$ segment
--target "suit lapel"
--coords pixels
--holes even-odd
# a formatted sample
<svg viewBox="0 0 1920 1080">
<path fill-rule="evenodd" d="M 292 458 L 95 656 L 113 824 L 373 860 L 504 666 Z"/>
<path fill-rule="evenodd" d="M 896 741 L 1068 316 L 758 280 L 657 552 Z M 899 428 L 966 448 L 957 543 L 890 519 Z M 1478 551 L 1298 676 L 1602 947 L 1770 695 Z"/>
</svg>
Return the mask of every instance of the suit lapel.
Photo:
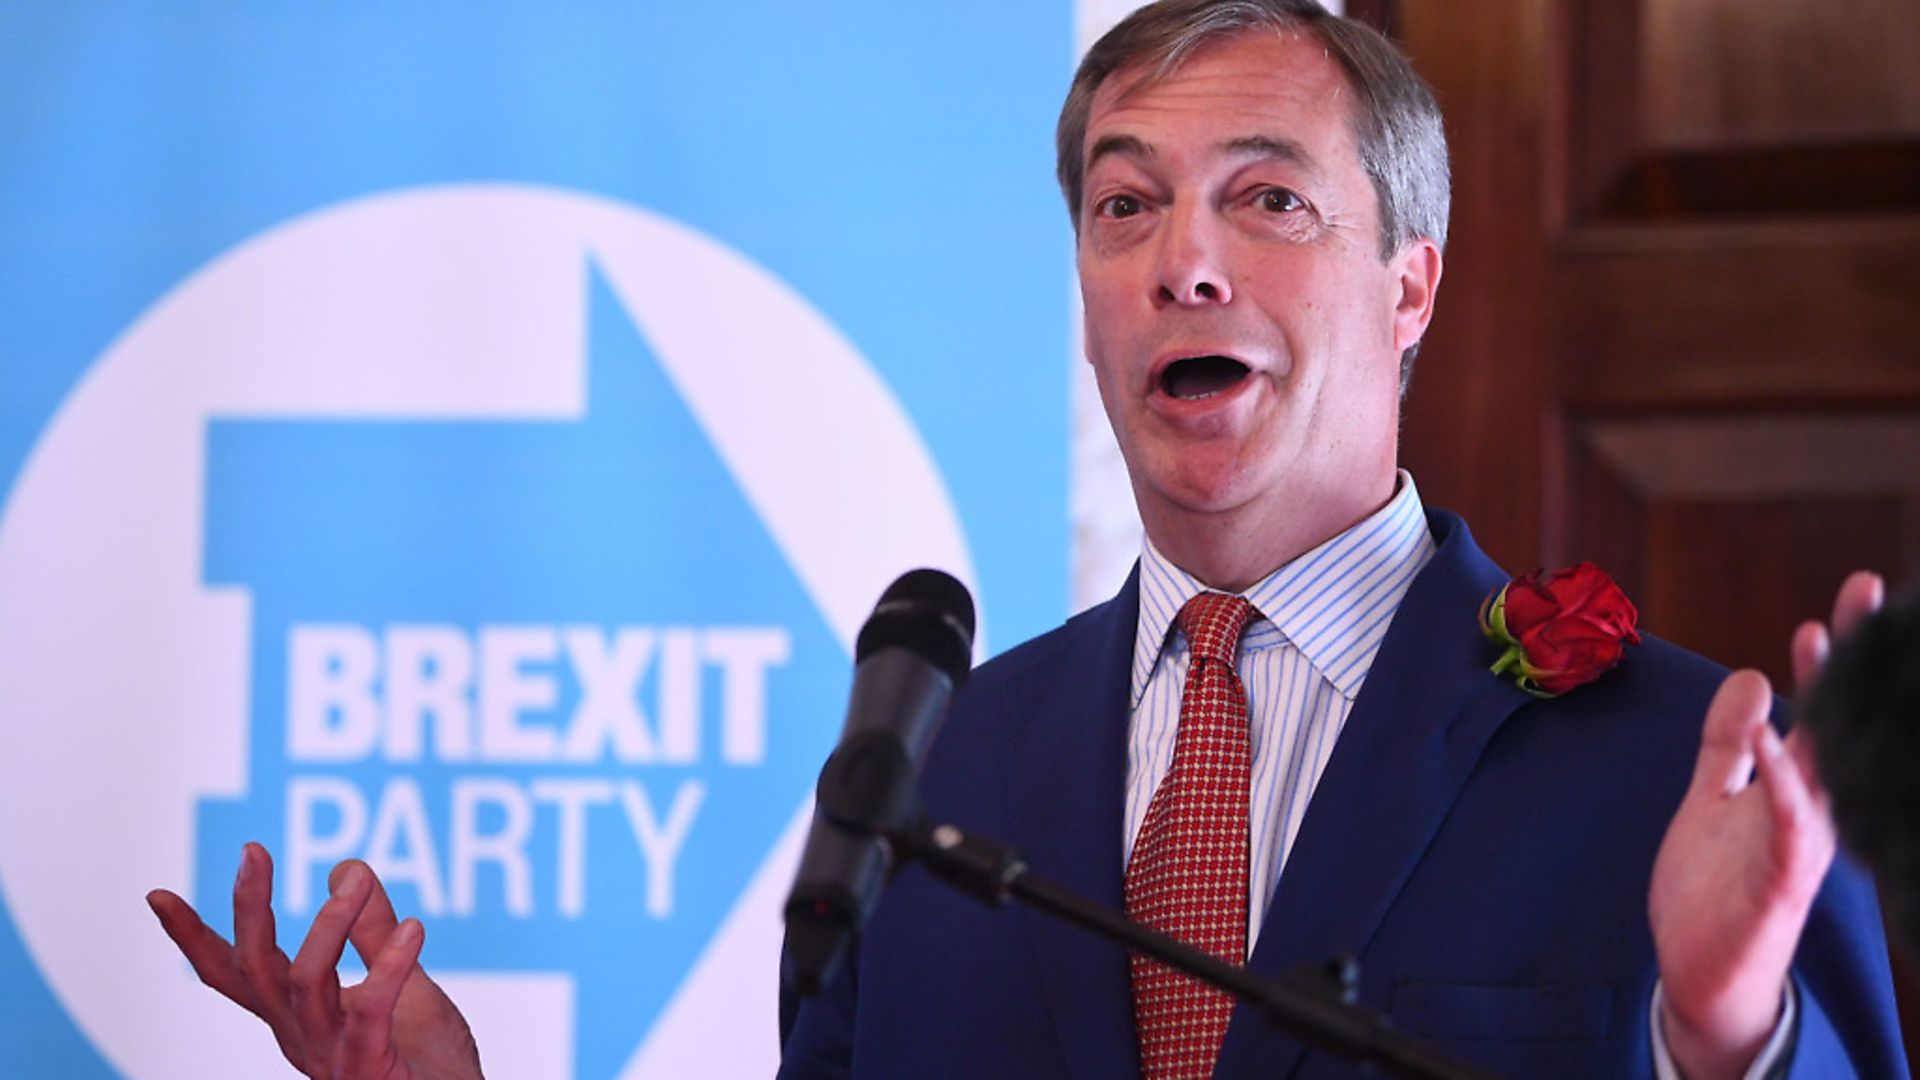
<svg viewBox="0 0 1920 1080">
<path fill-rule="evenodd" d="M 1437 511 L 1428 516 L 1439 549 L 1403 599 L 1316 789 L 1271 902 L 1250 964 L 1272 974 L 1303 964 L 1322 964 L 1340 949 L 1361 955 L 1450 809 L 1487 742 L 1512 711 L 1530 699 L 1510 683 L 1489 674 L 1487 647 L 1475 621 L 1480 600 L 1507 577 L 1474 546 L 1462 521 Z M 1276 1036 L 1260 1017 L 1245 1009 L 1237 1011 L 1223 1048 L 1218 1075 L 1286 1076 L 1305 1050 L 1298 1042 Z"/>
<path fill-rule="evenodd" d="M 1115 599 L 1079 617 L 1077 632 L 1066 635 L 1061 653 L 1010 692 L 1009 711 L 1018 719 L 1009 745 L 1014 817 L 1021 831 L 1020 849 L 1033 872 L 1096 902 L 1121 911 L 1123 879 L 1122 857 L 1128 680 L 1138 612 L 1138 567 Z M 1126 952 L 1083 930 L 1037 912 L 1024 912 L 1042 981 L 1069 1064 L 1076 1075 L 1090 1077 L 1138 1077 Z"/>
</svg>

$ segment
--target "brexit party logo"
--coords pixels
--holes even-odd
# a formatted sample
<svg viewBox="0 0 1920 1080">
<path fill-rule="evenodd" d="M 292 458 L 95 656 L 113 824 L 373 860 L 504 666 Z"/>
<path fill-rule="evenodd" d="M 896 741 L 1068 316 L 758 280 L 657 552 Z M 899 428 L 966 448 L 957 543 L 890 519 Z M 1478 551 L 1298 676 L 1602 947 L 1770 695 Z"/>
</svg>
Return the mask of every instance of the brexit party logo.
<svg viewBox="0 0 1920 1080">
<path fill-rule="evenodd" d="M 239 247 L 174 289 L 122 336 L 79 384 L 34 451 L 0 520 L 0 686 L 29 728 L 0 760 L 0 881 L 25 944 L 55 995 L 114 1067 L 138 1077 L 257 1075 L 272 1067 L 272 1041 L 194 981 L 137 902 L 155 884 L 184 889 L 217 923 L 242 841 L 261 838 L 276 852 L 282 935 L 306 927 L 337 859 L 363 856 L 429 928 L 427 963 L 471 1015 L 492 1069 L 508 1075 L 682 1074 L 692 1067 L 762 1073 L 771 1063 L 779 900 L 796 857 L 812 775 L 838 730 L 855 631 L 888 579 L 914 564 L 971 573 L 958 521 L 927 451 L 898 405 L 858 352 L 796 294 L 754 264 L 684 226 L 628 206 L 551 189 L 464 185 L 379 196 L 305 217 Z"/>
</svg>

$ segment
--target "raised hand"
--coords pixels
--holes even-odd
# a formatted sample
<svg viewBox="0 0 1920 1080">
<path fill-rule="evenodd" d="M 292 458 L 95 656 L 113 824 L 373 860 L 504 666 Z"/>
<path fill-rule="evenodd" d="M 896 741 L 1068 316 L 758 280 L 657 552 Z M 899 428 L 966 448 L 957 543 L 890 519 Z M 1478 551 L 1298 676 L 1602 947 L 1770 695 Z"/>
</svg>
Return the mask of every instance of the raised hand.
<svg viewBox="0 0 1920 1080">
<path fill-rule="evenodd" d="M 1676 1064 L 1690 1080 L 1737 1077 L 1746 1071 L 1777 1022 L 1787 973 L 1810 907 L 1834 854 L 1835 835 L 1826 797 L 1814 770 L 1810 746 L 1798 731 L 1784 741 L 1767 721 L 1773 699 L 1766 678 L 1753 670 L 1730 674 L 1709 706 L 1694 778 L 1667 832 L 1654 867 L 1648 906 L 1664 987 L 1662 1025 Z M 1880 604 L 1885 588 L 1873 574 L 1855 574 L 1841 588 L 1834 607 L 1833 631 L 1843 635 Z M 1795 633 L 1792 648 L 1796 681 L 1805 686 L 1824 663 L 1829 641 L 1826 627 L 1810 621 Z"/>
<path fill-rule="evenodd" d="M 292 961 L 276 944 L 272 908 L 272 862 L 264 847 L 247 844 L 234 887 L 234 942 L 230 944 L 207 926 L 187 902 L 167 890 L 154 890 L 147 899 L 164 929 L 204 983 L 267 1023 L 287 1060 L 305 1076 L 341 1080 L 464 1080 L 481 1077 L 477 1048 L 460 1011 L 417 963 L 425 934 L 417 919 L 399 923 L 377 876 L 363 862 L 351 861 L 338 864 L 328 878 L 330 893 Z M 358 985 L 341 987 L 336 968 L 349 938 L 367 967 L 367 977 Z"/>
</svg>

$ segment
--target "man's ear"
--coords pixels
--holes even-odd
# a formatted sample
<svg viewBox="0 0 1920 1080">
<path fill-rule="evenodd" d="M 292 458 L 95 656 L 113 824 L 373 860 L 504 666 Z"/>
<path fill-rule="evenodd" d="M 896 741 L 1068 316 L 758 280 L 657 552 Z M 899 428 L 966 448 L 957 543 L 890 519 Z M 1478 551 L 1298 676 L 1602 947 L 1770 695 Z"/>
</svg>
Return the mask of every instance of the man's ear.
<svg viewBox="0 0 1920 1080">
<path fill-rule="evenodd" d="M 1404 245 L 1389 261 L 1395 288 L 1393 322 L 1396 354 L 1420 341 L 1431 319 L 1434 302 L 1443 272 L 1443 258 L 1438 244 L 1428 238 L 1417 238 Z"/>
</svg>

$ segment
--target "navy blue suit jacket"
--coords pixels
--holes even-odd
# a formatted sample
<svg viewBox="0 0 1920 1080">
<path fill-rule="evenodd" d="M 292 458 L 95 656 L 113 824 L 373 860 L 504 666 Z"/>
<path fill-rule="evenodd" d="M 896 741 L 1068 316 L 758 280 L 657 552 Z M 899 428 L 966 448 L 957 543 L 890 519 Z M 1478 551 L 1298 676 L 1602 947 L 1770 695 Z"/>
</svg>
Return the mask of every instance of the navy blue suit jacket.
<svg viewBox="0 0 1920 1080">
<path fill-rule="evenodd" d="M 1652 1075 L 1648 1009 L 1657 972 L 1645 907 L 1653 857 L 1693 768 L 1703 716 L 1724 669 L 1650 637 L 1601 680 L 1552 701 L 1535 701 L 1487 670 L 1496 652 L 1476 628 L 1479 602 L 1508 577 L 1480 552 L 1456 516 L 1429 514 L 1439 552 L 1407 592 L 1338 741 L 1271 901 L 1250 964 L 1275 973 L 1349 950 L 1361 959 L 1360 999 L 1406 1029 L 1508 1075 L 1538 1077 Z M 1134 1077 L 1139 1074 L 1124 951 L 1025 908 L 991 909 L 908 867 L 885 895 L 848 974 L 789 1018 L 782 1077 Z M 1125 738 L 1138 597 L 1134 580 L 1113 600 L 982 666 L 955 701 L 924 774 L 924 799 L 932 816 L 1012 845 L 1036 872 L 1116 909 L 1122 908 Z M 1904 1076 L 1879 915 L 1866 877 L 1838 863 L 1821 891 L 1793 968 L 1801 1008 L 1794 1076 Z M 1232 1018 L 1215 1075 L 1224 1077 L 1347 1076 L 1349 1066 L 1272 1029 L 1244 1006 Z"/>
</svg>

